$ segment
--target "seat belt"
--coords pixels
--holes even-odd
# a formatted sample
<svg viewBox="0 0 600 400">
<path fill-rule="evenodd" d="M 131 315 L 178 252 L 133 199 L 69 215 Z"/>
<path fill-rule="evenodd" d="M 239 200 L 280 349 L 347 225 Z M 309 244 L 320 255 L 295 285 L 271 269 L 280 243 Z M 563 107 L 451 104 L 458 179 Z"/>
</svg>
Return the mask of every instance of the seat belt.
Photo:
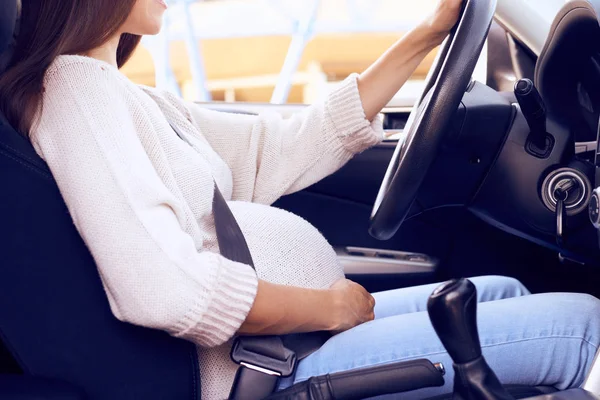
<svg viewBox="0 0 600 400">
<path fill-rule="evenodd" d="M 331 335 L 327 332 L 316 332 L 307 334 L 296 334 L 281 336 L 240 336 L 234 342 L 231 353 L 231 359 L 240 366 L 236 374 L 229 398 L 231 400 L 259 400 L 267 397 L 275 391 L 279 378 L 293 375 L 298 362 L 320 348 L 328 339 Z M 221 255 L 229 260 L 248 265 L 255 269 L 251 253 L 242 231 L 215 181 L 214 184 L 213 211 L 217 240 Z M 194 148 L 194 146 L 175 124 L 170 125 L 179 138 Z"/>
</svg>

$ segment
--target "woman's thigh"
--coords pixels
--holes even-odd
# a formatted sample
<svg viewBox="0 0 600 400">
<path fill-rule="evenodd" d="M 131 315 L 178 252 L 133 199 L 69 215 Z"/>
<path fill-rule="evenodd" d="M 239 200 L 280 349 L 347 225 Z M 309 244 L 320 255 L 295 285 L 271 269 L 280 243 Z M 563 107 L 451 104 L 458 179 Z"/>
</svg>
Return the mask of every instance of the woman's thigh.
<svg viewBox="0 0 600 400">
<path fill-rule="evenodd" d="M 376 300 L 375 315 L 377 319 L 384 318 L 396 315 L 426 311 L 427 300 L 432 293 L 440 284 L 435 284 L 418 286 L 382 292 L 373 294 Z M 478 302 L 486 302 L 527 295 L 531 294 L 519 281 L 513 278 L 501 276 L 484 276 L 470 279 L 477 287 Z"/>
<path fill-rule="evenodd" d="M 592 362 L 600 341 L 600 301 L 590 296 L 574 294 L 541 294 L 484 303 L 479 306 L 478 322 L 483 354 L 503 384 L 546 385 L 564 389 L 581 385 Z M 394 316 L 373 321 L 333 337 L 318 351 L 300 362 L 294 381 L 299 382 L 314 376 L 395 362 L 426 358 L 435 363 L 441 362 L 446 366 L 445 387 L 425 389 L 402 395 L 402 399 L 420 399 L 451 392 L 454 372 L 451 367 L 452 362 L 431 326 L 426 311 Z"/>
</svg>

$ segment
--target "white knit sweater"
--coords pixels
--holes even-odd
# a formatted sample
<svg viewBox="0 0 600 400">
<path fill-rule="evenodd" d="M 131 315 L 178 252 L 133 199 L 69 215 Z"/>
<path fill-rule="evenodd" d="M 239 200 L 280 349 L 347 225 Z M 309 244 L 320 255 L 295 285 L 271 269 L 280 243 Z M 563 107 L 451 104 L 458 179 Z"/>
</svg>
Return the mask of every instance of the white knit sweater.
<svg viewBox="0 0 600 400">
<path fill-rule="evenodd" d="M 227 398 L 236 368 L 229 358 L 230 341 L 247 316 L 256 294 L 257 277 L 249 266 L 230 261 L 219 255 L 211 209 L 214 177 L 246 236 L 260 278 L 282 284 L 325 289 L 344 275 L 331 247 L 315 228 L 297 216 L 269 206 L 281 196 L 301 190 L 337 170 L 355 154 L 375 144 L 383 137 L 381 119 L 369 123 L 365 118 L 357 87 L 356 74 L 350 77 L 322 103 L 307 107 L 305 111 L 288 119 L 272 114 L 256 116 L 228 114 L 207 110 L 162 91 L 133 84 L 113 66 L 95 59 L 79 56 L 59 56 L 47 72 L 40 120 L 31 133 L 35 149 L 48 164 L 57 182 L 75 224 L 94 257 L 114 315 L 122 321 L 162 330 L 197 344 L 202 377 L 202 395 L 206 400 Z M 193 146 L 181 140 L 170 127 L 169 121 L 177 125 Z"/>
</svg>

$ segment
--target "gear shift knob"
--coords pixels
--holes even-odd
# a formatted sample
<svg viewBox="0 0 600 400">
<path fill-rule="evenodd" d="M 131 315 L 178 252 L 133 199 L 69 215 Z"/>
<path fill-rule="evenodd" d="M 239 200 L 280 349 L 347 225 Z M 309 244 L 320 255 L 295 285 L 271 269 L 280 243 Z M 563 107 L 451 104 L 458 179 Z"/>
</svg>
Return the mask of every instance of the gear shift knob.
<svg viewBox="0 0 600 400">
<path fill-rule="evenodd" d="M 466 279 L 449 281 L 436 289 L 428 300 L 428 311 L 433 327 L 455 364 L 463 364 L 471 362 L 481 357 L 481 349 L 477 326 L 477 292 L 473 283 Z"/>
<path fill-rule="evenodd" d="M 498 379 L 483 357 L 477 327 L 477 292 L 473 283 L 466 279 L 449 281 L 436 289 L 428 300 L 428 310 L 431 322 L 438 336 L 454 362 L 453 367 L 455 371 L 453 400 L 513 400 L 503 387 Z"/>
</svg>

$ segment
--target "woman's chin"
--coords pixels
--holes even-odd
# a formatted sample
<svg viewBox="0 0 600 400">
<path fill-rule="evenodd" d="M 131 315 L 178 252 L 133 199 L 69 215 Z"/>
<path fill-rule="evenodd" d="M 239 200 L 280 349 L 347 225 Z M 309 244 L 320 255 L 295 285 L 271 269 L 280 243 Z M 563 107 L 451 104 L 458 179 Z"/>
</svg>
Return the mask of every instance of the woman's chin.
<svg viewBox="0 0 600 400">
<path fill-rule="evenodd" d="M 132 30 L 130 33 L 135 35 L 146 36 L 151 36 L 159 34 L 163 26 L 163 22 L 162 18 L 158 18 L 153 21 L 148 21 L 142 26 L 138 27 L 139 29 Z"/>
<path fill-rule="evenodd" d="M 147 35 L 151 36 L 159 34 L 162 28 L 162 20 L 161 23 L 159 23 L 153 26 L 149 26 L 145 33 L 141 34 L 143 35 Z"/>
<path fill-rule="evenodd" d="M 143 35 L 141 36 L 154 36 L 159 34 L 161 30 L 161 29 L 160 25 L 159 27 L 146 33 Z"/>
</svg>

